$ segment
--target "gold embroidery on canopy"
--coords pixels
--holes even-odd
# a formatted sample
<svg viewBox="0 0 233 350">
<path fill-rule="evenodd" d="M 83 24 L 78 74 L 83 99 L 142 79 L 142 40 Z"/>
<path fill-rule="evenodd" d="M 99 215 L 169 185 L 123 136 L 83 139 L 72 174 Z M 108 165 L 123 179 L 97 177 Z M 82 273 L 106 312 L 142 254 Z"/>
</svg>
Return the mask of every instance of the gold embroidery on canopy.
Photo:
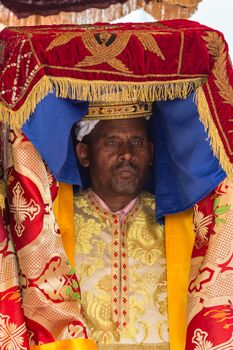
<svg viewBox="0 0 233 350">
<path fill-rule="evenodd" d="M 144 50 L 147 50 L 151 52 L 156 53 L 158 57 L 159 57 L 163 60 L 165 60 L 165 58 L 158 45 L 153 35 L 147 32 L 139 32 L 137 31 L 138 32 L 132 34 L 135 34 L 143 46 Z M 160 33 L 162 32 L 158 33 L 161 35 L 167 34 L 169 33 Z M 156 34 L 156 32 L 153 33 Z"/>
<path fill-rule="evenodd" d="M 83 33 L 82 40 L 85 46 L 89 51 L 93 55 L 87 56 L 80 62 L 75 66 L 80 67 L 91 66 L 100 64 L 105 63 L 109 64 L 113 68 L 122 72 L 128 72 L 133 73 L 125 64 L 115 57 L 120 55 L 127 45 L 132 35 L 136 36 L 143 46 L 145 50 L 147 50 L 157 54 L 157 56 L 163 60 L 166 60 L 160 49 L 155 39 L 152 34 L 161 35 L 170 35 L 170 33 L 162 32 L 148 33 L 144 31 L 136 31 L 118 32 L 117 34 L 112 32 L 102 32 L 93 33 L 92 31 Z"/>
<path fill-rule="evenodd" d="M 82 32 L 79 33 L 75 32 L 66 32 L 61 34 L 56 36 L 56 37 L 49 45 L 46 50 L 47 51 L 49 51 L 55 48 L 66 44 L 72 40 L 72 39 L 76 38 L 81 35 L 82 35 Z"/>
<path fill-rule="evenodd" d="M 207 32 L 203 38 L 207 43 L 207 47 L 209 51 L 215 62 L 213 69 L 213 74 L 215 78 L 215 83 L 218 88 L 220 96 L 225 100 L 225 102 L 233 106 L 233 89 L 229 81 L 227 73 L 227 56 L 226 45 L 221 37 L 218 33 L 214 32 Z"/>
</svg>

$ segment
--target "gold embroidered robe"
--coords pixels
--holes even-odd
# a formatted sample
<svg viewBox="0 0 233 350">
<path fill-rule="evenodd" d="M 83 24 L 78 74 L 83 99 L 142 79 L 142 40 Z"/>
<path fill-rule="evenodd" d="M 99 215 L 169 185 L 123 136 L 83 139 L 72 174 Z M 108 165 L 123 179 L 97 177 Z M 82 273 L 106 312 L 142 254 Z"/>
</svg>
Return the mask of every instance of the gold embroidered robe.
<svg viewBox="0 0 233 350">
<path fill-rule="evenodd" d="M 163 226 L 156 223 L 154 218 L 155 206 L 154 197 L 146 192 L 138 197 L 136 205 L 126 216 L 123 223 L 120 220 L 120 215 L 102 208 L 96 201 L 91 191 L 89 190 L 78 195 L 75 200 L 75 264 L 80 281 L 84 314 L 90 330 L 100 349 L 154 349 L 158 350 L 168 349 L 167 302 L 167 295 L 165 261 L 164 236 Z"/>
</svg>

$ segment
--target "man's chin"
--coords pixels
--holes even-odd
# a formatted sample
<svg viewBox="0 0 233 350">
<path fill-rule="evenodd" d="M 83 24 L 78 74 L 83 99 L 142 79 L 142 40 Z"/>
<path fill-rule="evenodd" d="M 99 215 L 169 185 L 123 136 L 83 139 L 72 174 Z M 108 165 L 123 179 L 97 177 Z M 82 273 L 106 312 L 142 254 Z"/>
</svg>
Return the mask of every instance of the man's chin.
<svg viewBox="0 0 233 350">
<path fill-rule="evenodd" d="M 130 179 L 127 178 L 123 179 L 118 179 L 116 180 L 112 179 L 112 186 L 111 186 L 114 193 L 121 195 L 128 196 L 126 195 L 130 196 L 135 195 L 135 196 L 140 192 L 137 179 Z"/>
</svg>

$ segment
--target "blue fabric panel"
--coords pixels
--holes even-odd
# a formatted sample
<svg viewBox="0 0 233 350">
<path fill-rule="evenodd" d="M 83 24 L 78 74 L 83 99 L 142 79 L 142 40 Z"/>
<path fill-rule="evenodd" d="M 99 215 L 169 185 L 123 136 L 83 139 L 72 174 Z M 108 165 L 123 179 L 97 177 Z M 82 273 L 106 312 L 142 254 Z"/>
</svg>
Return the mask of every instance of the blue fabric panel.
<svg viewBox="0 0 233 350">
<path fill-rule="evenodd" d="M 217 159 L 213 154 L 208 137 L 203 125 L 200 121 L 196 105 L 194 102 L 194 94 L 191 94 L 186 100 L 177 99 L 170 101 L 155 102 L 155 114 L 151 121 L 151 130 L 154 135 L 155 149 L 155 191 L 157 206 L 157 210 L 156 217 L 160 218 L 167 214 L 172 213 L 179 212 L 191 207 L 201 199 L 211 192 L 226 176 Z"/>
<path fill-rule="evenodd" d="M 193 100 L 193 93 L 187 99 L 157 102 L 154 104 L 155 114 L 149 121 L 149 127 L 150 139 L 155 143 L 155 169 L 150 169 L 145 187 L 148 191 L 155 192 L 157 205 L 156 213 L 157 219 L 161 219 L 164 215 L 182 211 L 191 207 L 215 188 L 226 176 L 217 159 L 213 155 L 207 135 L 202 124 L 199 119 L 197 108 Z M 78 165 L 71 136 L 72 125 L 83 118 L 88 109 L 88 103 L 84 102 L 58 98 L 54 94 L 50 94 L 40 102 L 28 122 L 26 122 L 22 129 L 25 134 L 35 146 L 48 165 L 54 176 L 60 181 L 85 187 L 89 184 L 86 170 Z"/>
<path fill-rule="evenodd" d="M 72 184 L 76 184 L 82 186 L 80 175 L 78 168 L 72 140 L 71 135 L 71 131 L 73 124 L 80 120 L 87 113 L 89 104 L 86 102 L 73 101 L 68 99 L 57 98 L 55 94 L 49 94 L 38 104 L 33 114 L 31 115 L 30 120 L 25 123 L 22 129 L 23 132 L 34 145 L 50 169 L 57 180 Z"/>
</svg>

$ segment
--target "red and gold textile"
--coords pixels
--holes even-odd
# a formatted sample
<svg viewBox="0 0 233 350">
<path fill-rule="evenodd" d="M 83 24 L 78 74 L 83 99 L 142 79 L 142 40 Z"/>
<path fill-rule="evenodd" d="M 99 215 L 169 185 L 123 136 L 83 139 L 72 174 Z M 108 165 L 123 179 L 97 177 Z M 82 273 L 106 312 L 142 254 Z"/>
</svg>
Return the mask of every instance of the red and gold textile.
<svg viewBox="0 0 233 350">
<path fill-rule="evenodd" d="M 52 206 L 57 194 L 57 184 L 54 178 L 47 170 L 41 158 L 33 146 L 19 130 L 15 129 L 10 131 L 9 136 L 10 141 L 5 162 L 7 171 L 8 214 L 8 225 L 12 234 L 7 235 L 2 222 L 1 227 L 1 294 L 1 329 L 0 344 L 1 350 L 25 350 L 34 345 L 40 345 L 60 341 L 76 338 L 84 339 L 76 349 L 88 348 L 88 332 L 82 314 L 80 300 L 80 290 L 78 280 L 74 270 L 70 264 L 65 253 L 60 232 L 53 213 Z M 20 269 L 20 292 L 18 284 L 18 269 L 10 236 L 14 242 Z M 94 341 L 90 350 L 95 348 Z M 86 348 L 84 344 L 87 339 Z"/>
<path fill-rule="evenodd" d="M 11 28 L 2 31 L 0 37 L 0 66 L 1 72 L 0 81 L 2 90 L 0 94 L 1 120 L 10 120 L 10 125 L 21 126 L 34 110 L 37 104 L 43 97 L 54 89 L 59 96 L 82 100 L 119 100 L 140 99 L 148 101 L 161 100 L 187 97 L 190 92 L 196 89 L 196 98 L 201 120 L 208 130 L 214 153 L 219 159 L 223 168 L 229 176 L 233 177 L 233 154 L 232 123 L 231 116 L 233 112 L 233 79 L 232 68 L 228 53 L 228 48 L 222 34 L 198 23 L 182 20 L 176 20 L 145 24 L 99 24 L 91 26 L 62 26 Z"/>
<path fill-rule="evenodd" d="M 6 224 L 5 210 L 1 209 L 0 226 L 0 272 L 1 276 L 0 285 L 0 346 L 2 350 L 15 349 L 29 349 L 27 333 L 24 314 L 21 303 L 21 296 L 18 279 L 18 272 L 14 248 L 7 231 Z"/>
<path fill-rule="evenodd" d="M 208 196 L 197 204 L 194 208 L 194 227 L 196 236 L 192 255 L 189 285 L 188 290 L 188 301 L 187 312 L 188 318 L 187 339 L 186 350 L 195 349 L 214 349 L 223 350 L 232 349 L 233 339 L 233 314 L 232 310 L 233 296 L 233 269 L 232 265 L 233 257 L 233 183 L 226 179 Z"/>
<path fill-rule="evenodd" d="M 99 350 L 143 350 L 170 350 L 167 319 L 167 293 L 164 233 L 164 226 L 157 223 L 154 216 L 155 206 L 155 197 L 147 192 L 142 192 L 137 199 L 135 204 L 123 218 L 120 212 L 112 212 L 109 208 L 103 207 L 91 190 L 87 190 L 76 196 L 74 200 L 75 206 L 75 260 L 76 268 L 79 272 L 80 284 L 82 292 L 82 303 L 87 324 L 98 345 Z"/>
</svg>

